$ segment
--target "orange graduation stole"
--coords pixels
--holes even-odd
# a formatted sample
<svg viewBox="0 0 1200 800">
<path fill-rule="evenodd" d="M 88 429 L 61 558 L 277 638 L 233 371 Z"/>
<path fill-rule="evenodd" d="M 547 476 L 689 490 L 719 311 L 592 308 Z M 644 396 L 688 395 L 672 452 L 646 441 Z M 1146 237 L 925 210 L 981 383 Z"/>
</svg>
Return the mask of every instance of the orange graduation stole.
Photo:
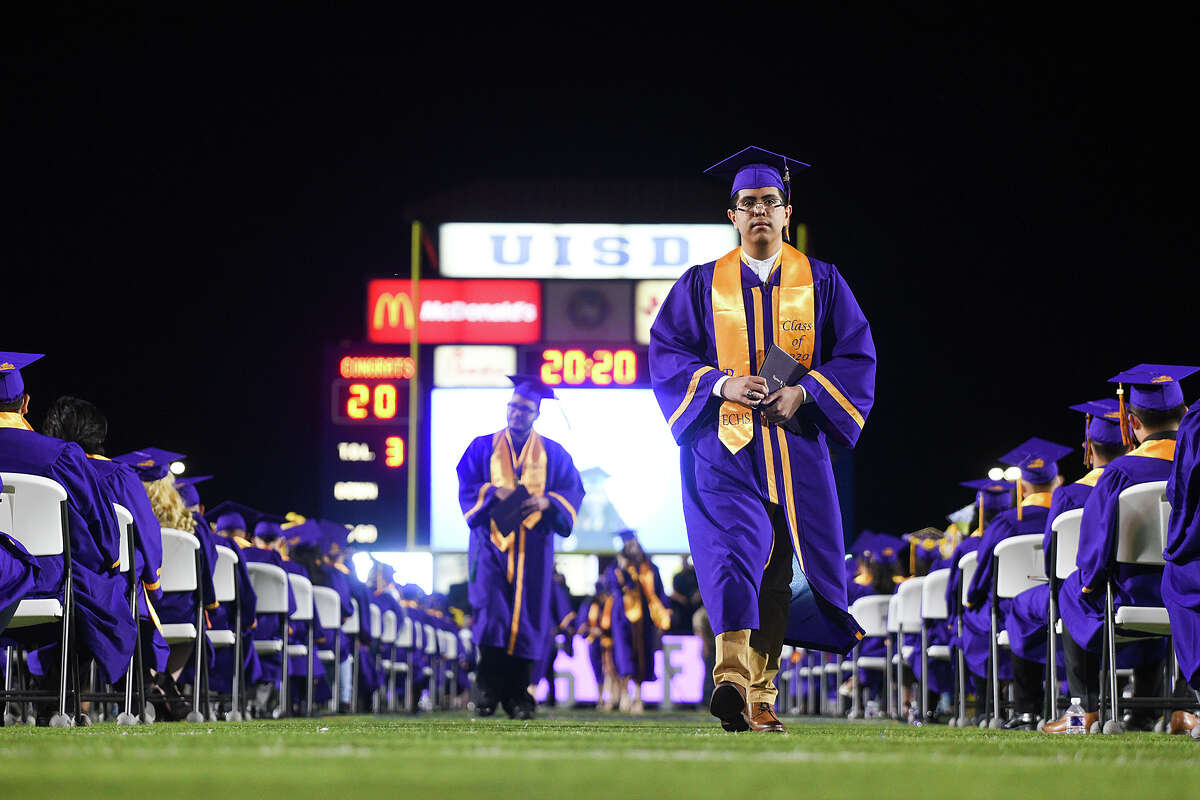
<svg viewBox="0 0 1200 800">
<path fill-rule="evenodd" d="M 743 377 L 756 373 L 765 356 L 764 339 L 764 323 L 761 303 L 755 303 L 753 311 L 756 334 L 755 365 L 750 364 L 748 328 L 742 288 L 742 250 L 738 248 L 717 260 L 712 281 L 712 297 L 714 332 L 719 367 L 723 373 L 732 377 Z M 773 269 L 781 269 L 780 284 L 772 299 L 772 318 L 765 323 L 774 326 L 774 342 L 806 368 L 811 368 L 815 328 L 814 291 L 810 260 L 804 254 L 785 242 Z M 741 404 L 724 400 L 718 418 L 718 436 L 730 453 L 736 453 L 752 440 L 754 428 L 752 411 Z"/>
<path fill-rule="evenodd" d="M 493 450 L 490 461 L 490 478 L 493 485 L 514 490 L 518 484 L 524 486 L 532 496 L 543 496 L 545 491 L 547 468 L 547 455 L 543 441 L 536 431 L 531 431 L 519 455 L 515 455 L 511 439 L 506 429 L 493 435 Z M 491 541 L 502 552 L 508 552 L 507 579 L 510 584 L 518 568 L 523 569 L 525 535 L 528 530 L 536 525 L 541 519 L 541 511 L 536 511 L 523 519 L 518 531 L 502 536 L 494 521 L 490 521 Z M 522 563 L 518 564 L 514 561 L 517 556 Z M 520 479 L 515 477 L 520 469 Z M 519 539 L 514 549 L 514 539 Z"/>
</svg>

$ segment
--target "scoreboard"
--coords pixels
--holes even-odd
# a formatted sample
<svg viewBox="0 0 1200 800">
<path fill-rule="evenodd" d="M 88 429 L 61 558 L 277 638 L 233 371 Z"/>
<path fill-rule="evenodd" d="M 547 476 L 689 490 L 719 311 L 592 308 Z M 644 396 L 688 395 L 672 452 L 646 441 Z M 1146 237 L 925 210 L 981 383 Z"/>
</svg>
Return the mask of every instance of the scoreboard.
<svg viewBox="0 0 1200 800">
<path fill-rule="evenodd" d="M 361 544 L 402 543 L 407 523 L 407 488 L 410 457 L 408 438 L 410 383 L 416 378 L 416 365 L 407 347 L 369 345 L 327 347 L 324 360 L 325 410 L 322 421 L 322 516 L 351 524 L 350 540 Z"/>
</svg>

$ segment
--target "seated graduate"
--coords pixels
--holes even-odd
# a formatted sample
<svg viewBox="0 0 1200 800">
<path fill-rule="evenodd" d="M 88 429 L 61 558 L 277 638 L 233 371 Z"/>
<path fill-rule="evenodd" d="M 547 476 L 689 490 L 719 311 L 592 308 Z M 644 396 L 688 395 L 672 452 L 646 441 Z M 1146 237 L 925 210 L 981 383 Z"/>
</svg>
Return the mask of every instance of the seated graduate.
<svg viewBox="0 0 1200 800">
<path fill-rule="evenodd" d="M 120 533 L 112 499 L 93 471 L 81 446 L 35 432 L 26 420 L 30 404 L 21 370 L 43 357 L 37 354 L 0 352 L 0 472 L 27 474 L 47 478 L 60 484 L 66 491 L 77 640 L 83 657 L 96 660 L 102 679 L 110 684 L 125 675 L 134 646 L 135 627 L 125 593 L 126 580 L 118 571 L 120 555 Z M 33 557 L 38 567 L 34 584 L 26 589 L 26 597 L 61 597 L 65 578 L 65 561 L 59 556 Z M 6 636 L 28 649 L 60 640 L 62 626 L 34 626 L 8 630 Z M 59 659 L 40 665 L 45 686 L 58 686 Z"/>
<path fill-rule="evenodd" d="M 285 518 L 256 511 L 256 520 L 253 524 L 252 547 L 243 550 L 242 555 L 247 561 L 270 564 L 288 572 L 292 571 L 283 559 L 284 534 L 281 523 Z M 255 716 L 266 716 L 282 709 L 285 701 L 279 694 L 282 684 L 284 661 L 282 654 L 277 652 L 260 653 L 260 680 L 254 683 L 256 691 L 251 697 Z M 256 608 L 255 640 L 277 640 L 283 637 L 280 615 L 259 613 Z M 296 608 L 295 598 L 289 581 L 287 587 L 289 619 Z M 288 623 L 288 639 L 292 641 L 295 625 Z M 288 675 L 292 675 L 294 671 L 289 668 Z"/>
<path fill-rule="evenodd" d="M 964 651 L 974 673 L 986 675 L 987 665 L 991 650 L 990 607 L 994 601 L 997 608 L 998 629 L 1003 631 L 1012 599 L 992 597 L 994 550 L 999 543 L 1013 536 L 1044 533 L 1053 492 L 1063 483 L 1056 462 L 1070 452 L 1071 448 L 1033 437 L 1000 458 L 1001 463 L 1019 467 L 1021 476 L 1017 483 L 1017 507 L 998 515 L 984 533 L 979 545 L 977 568 L 967 589 L 963 639 Z M 1032 713 L 1019 713 L 1005 723 L 1005 728 L 1032 730 L 1037 726 Z M 1012 680 L 1012 669 L 1008 651 L 1001 651 L 997 672 L 1001 680 Z"/>
<path fill-rule="evenodd" d="M 215 552 L 202 531 L 198 531 L 195 520 L 176 488 L 170 465 L 184 457 L 180 454 L 154 447 L 149 447 L 114 457 L 114 460 L 130 467 L 142 481 L 147 498 L 161 529 L 171 529 L 194 535 L 199 540 L 202 563 L 199 579 L 202 597 L 205 603 L 215 609 L 215 592 L 212 585 L 212 565 L 215 561 Z M 158 713 L 168 720 L 181 720 L 190 709 L 182 697 L 177 683 L 194 664 L 195 642 L 189 641 L 170 645 L 165 668 L 152 676 L 157 696 L 151 695 Z M 169 624 L 195 624 L 197 619 L 196 595 L 194 591 L 167 591 L 154 605 L 159 621 Z"/>
<path fill-rule="evenodd" d="M 608 589 L 616 600 L 613 605 L 612 621 L 613 657 L 619 692 L 632 683 L 633 694 L 630 698 L 621 692 L 618 703 L 620 710 L 638 714 L 643 713 L 642 684 L 657 679 L 653 654 L 662 650 L 662 632 L 670 628 L 671 607 L 659 571 L 643 550 L 633 530 L 618 532 L 616 539 L 622 544 L 615 563 L 606 574 Z"/>
<path fill-rule="evenodd" d="M 927 575 L 936 567 L 944 566 L 946 560 L 942 555 L 943 546 L 952 552 L 943 531 L 929 527 L 917 532 L 906 534 L 902 537 L 908 544 L 909 573 L 911 577 L 922 577 Z M 949 693 L 955 688 L 950 660 L 928 659 L 929 675 L 927 681 L 928 700 L 927 707 L 929 716 L 927 722 L 936 721 L 939 703 L 948 709 Z M 921 637 L 920 633 L 905 633 L 904 644 L 913 648 L 906 662 L 916 682 L 922 679 Z M 943 624 L 929 625 L 926 641 L 929 646 L 950 644 L 950 629 Z M 915 699 L 912 706 L 919 710 L 919 699 Z M 941 703 L 943 695 L 947 703 Z"/>
<path fill-rule="evenodd" d="M 207 598 L 207 621 L 211 629 L 235 631 L 239 612 L 242 632 L 243 683 L 250 684 L 258 680 L 261 672 L 259 657 L 253 645 L 253 627 L 255 623 L 256 598 L 246 565 L 247 561 L 242 554 L 243 547 L 234 539 L 228 529 L 224 536 L 216 531 L 217 524 L 208 520 L 220 521 L 221 513 L 215 508 L 208 515 L 197 486 L 207 482 L 214 476 L 203 475 L 177 478 L 176 487 L 195 523 L 195 533 L 204 543 L 204 552 L 212 552 L 214 571 L 217 562 L 215 545 L 224 545 L 235 553 L 234 575 L 237 602 L 217 603 L 215 596 Z M 231 646 L 213 650 L 209 672 L 210 690 L 223 695 L 232 694 L 234 674 L 234 650 Z M 240 525 L 241 539 L 249 547 L 244 537 L 245 525 L 243 520 Z"/>
<path fill-rule="evenodd" d="M 961 486 L 976 490 L 976 511 L 967 528 L 972 532 L 958 543 L 949 560 L 950 575 L 947 586 L 946 597 L 949 616 L 947 623 L 951 631 L 951 646 L 955 652 L 963 652 L 969 686 L 973 684 L 976 699 L 985 698 L 987 681 L 986 668 L 986 656 L 982 659 L 965 659 L 966 652 L 964 644 L 965 612 L 962 602 L 962 573 L 959 562 L 967 554 L 977 552 L 984 534 L 994 518 L 1012 508 L 1015 482 L 980 479 L 962 482 Z M 977 716 L 982 717 L 982 704 L 977 709 Z"/>
<path fill-rule="evenodd" d="M 1049 583 L 1029 588 L 1013 598 L 1006 622 L 1010 643 L 1014 682 L 1015 710 L 1018 715 L 1032 717 L 1040 712 L 1044 700 L 1043 685 L 1048 652 L 1049 606 L 1051 587 Z M 1079 480 L 1061 487 L 1054 492 L 1043 534 L 1044 568 L 1048 577 L 1054 575 L 1054 565 L 1051 561 L 1054 522 L 1062 513 L 1081 508 L 1107 465 L 1129 449 L 1123 444 L 1118 421 L 1118 404 L 1115 399 L 1107 398 L 1074 406 L 1070 409 L 1085 414 L 1084 462 L 1089 471 Z M 1047 722 L 1043 729 L 1049 732 L 1066 731 L 1068 719 L 1065 713 L 1059 720 Z"/>
<path fill-rule="evenodd" d="M 106 457 L 104 443 L 108 434 L 108 420 L 97 407 L 82 399 L 65 396 L 57 399 L 48 409 L 42 425 L 43 434 L 77 443 L 87 455 L 89 464 L 112 499 L 128 510 L 133 518 L 136 534 L 134 541 L 135 572 L 140 582 L 138 595 L 139 629 L 143 647 L 142 654 L 147 669 L 153 674 L 166 669 L 168 649 L 159 629 L 156 608 L 163 596 L 159 580 L 162 570 L 162 547 L 160 525 L 151 506 L 141 479 L 131 467 Z"/>
<path fill-rule="evenodd" d="M 1064 625 L 1063 646 L 1068 682 L 1072 696 L 1081 697 L 1089 725 L 1097 718 L 1099 705 L 1099 677 L 1106 583 L 1112 580 L 1114 605 L 1162 606 L 1162 567 L 1122 565 L 1110 570 L 1110 559 L 1116 547 L 1120 492 L 1142 483 L 1169 479 L 1175 454 L 1178 425 L 1187 411 L 1179 381 L 1196 371 L 1194 367 L 1142 364 L 1109 380 L 1118 384 L 1118 398 L 1122 406 L 1121 425 L 1125 441 L 1138 446 L 1110 462 L 1084 504 L 1076 563 L 1079 569 L 1062 582 L 1058 603 Z M 1123 645 L 1134 652 L 1134 697 L 1162 695 L 1162 660 L 1166 654 L 1163 640 L 1155 638 Z M 1151 726 L 1158 715 L 1155 709 L 1137 709 L 1123 720 L 1128 727 L 1139 729 Z"/>
<path fill-rule="evenodd" d="M 596 581 L 594 594 L 583 601 L 576 617 L 577 624 L 575 635 L 584 637 L 588 645 L 589 660 L 598 689 L 597 710 L 607 711 L 612 709 L 616 702 L 616 679 L 612 666 L 611 620 L 613 600 L 603 576 Z"/>
<path fill-rule="evenodd" d="M 1180 670 L 1184 678 L 1200 700 L 1200 411 L 1194 406 L 1184 417 L 1178 430 L 1176 456 L 1168 483 L 1167 496 L 1172 508 L 1164 557 L 1166 561 L 1161 586 L 1163 601 L 1170 617 L 1173 643 Z M 1196 715 L 1180 710 L 1173 713 L 1170 726 L 1173 733 L 1188 730 L 1196 738 L 1198 729 Z"/>
<path fill-rule="evenodd" d="M 863 597 L 880 595 L 889 596 L 895 593 L 898 585 L 895 579 L 899 552 L 904 544 L 898 537 L 865 529 L 852 542 L 854 574 L 847 583 L 849 605 Z M 868 702 L 872 703 L 871 713 L 876 714 L 878 699 L 883 693 L 884 673 L 878 670 L 860 669 L 858 677 L 860 688 Z M 866 637 L 859 642 L 858 649 L 859 655 L 869 657 L 885 657 L 886 643 L 883 637 Z"/>
<path fill-rule="evenodd" d="M 289 546 L 289 556 L 306 569 L 313 585 L 333 589 L 339 596 L 338 624 L 336 628 L 323 628 L 318 618 L 314 632 L 314 643 L 317 649 L 337 652 L 339 641 L 344 674 L 339 677 L 340 686 L 351 680 L 349 639 L 341 632 L 341 624 L 352 615 L 350 584 L 348 580 L 349 569 L 337 561 L 348 532 L 344 526 L 322 520 L 308 520 L 299 541 Z M 314 678 L 317 682 L 314 697 L 317 702 L 325 702 L 331 698 L 332 674 L 327 674 L 322 662 L 321 676 L 314 667 Z M 291 539 L 301 532 L 301 528 L 293 528 L 288 531 Z M 349 689 L 346 689 L 344 702 L 339 697 L 339 703 L 349 704 Z"/>
<path fill-rule="evenodd" d="M 23 546 L 8 534 L 0 530 L 0 635 L 15 613 L 25 592 L 34 585 L 37 567 L 34 559 Z M 0 479 L 0 493 L 3 493 L 3 481 Z"/>
</svg>

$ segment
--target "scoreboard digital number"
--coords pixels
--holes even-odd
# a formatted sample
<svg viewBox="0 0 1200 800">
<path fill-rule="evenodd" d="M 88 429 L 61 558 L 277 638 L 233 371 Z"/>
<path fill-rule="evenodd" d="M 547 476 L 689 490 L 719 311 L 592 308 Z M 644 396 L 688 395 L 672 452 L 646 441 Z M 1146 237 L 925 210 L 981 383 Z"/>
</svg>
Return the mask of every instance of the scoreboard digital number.
<svg viewBox="0 0 1200 800">
<path fill-rule="evenodd" d="M 334 379 L 331 393 L 333 422 L 340 424 L 395 424 L 407 420 L 409 392 L 409 383 L 415 371 L 414 361 L 409 356 L 393 356 L 345 355 L 338 362 L 338 377 Z"/>
<path fill-rule="evenodd" d="M 538 376 L 542 382 L 552 387 L 642 387 L 650 385 L 645 348 L 577 347 L 543 347 L 529 349 L 524 352 L 522 361 L 524 373 Z"/>
</svg>

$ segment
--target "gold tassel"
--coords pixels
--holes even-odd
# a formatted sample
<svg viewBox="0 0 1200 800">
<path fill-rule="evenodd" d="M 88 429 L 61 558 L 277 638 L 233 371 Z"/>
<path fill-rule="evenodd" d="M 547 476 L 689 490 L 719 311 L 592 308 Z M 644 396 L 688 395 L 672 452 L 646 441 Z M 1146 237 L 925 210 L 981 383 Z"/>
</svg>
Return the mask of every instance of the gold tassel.
<svg viewBox="0 0 1200 800">
<path fill-rule="evenodd" d="M 1022 501 L 1023 500 L 1022 493 L 1022 480 L 1019 476 L 1016 482 L 1017 521 L 1023 520 Z"/>
<path fill-rule="evenodd" d="M 982 535 L 984 528 L 984 491 L 980 490 L 978 494 L 979 510 L 979 529 Z"/>
<path fill-rule="evenodd" d="M 1088 431 L 1092 417 L 1089 413 L 1085 415 L 1084 448 L 1084 464 L 1086 470 L 1091 470 L 1093 461 L 1091 447 L 1088 437 Z"/>
<path fill-rule="evenodd" d="M 1123 445 L 1127 448 L 1132 444 L 1132 436 L 1129 428 L 1127 408 L 1125 401 L 1125 397 L 1122 383 L 1119 383 L 1117 392 L 1119 403 L 1120 428 L 1121 432 Z"/>
</svg>

